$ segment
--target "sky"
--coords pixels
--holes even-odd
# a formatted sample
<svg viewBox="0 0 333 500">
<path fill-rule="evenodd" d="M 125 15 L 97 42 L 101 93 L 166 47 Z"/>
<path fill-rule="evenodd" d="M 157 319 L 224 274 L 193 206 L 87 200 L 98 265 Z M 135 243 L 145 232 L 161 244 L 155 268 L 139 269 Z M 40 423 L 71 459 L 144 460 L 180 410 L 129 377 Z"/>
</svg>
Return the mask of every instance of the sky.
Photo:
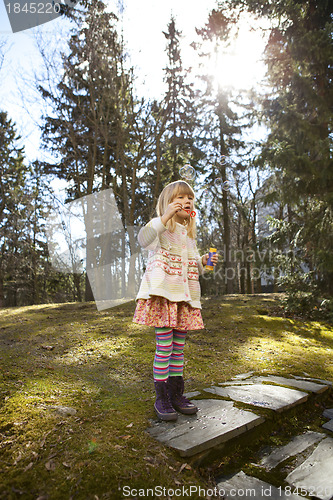
<svg viewBox="0 0 333 500">
<path fill-rule="evenodd" d="M 190 45 L 196 38 L 195 28 L 204 26 L 207 21 L 209 12 L 216 6 L 216 0 L 169 0 L 165 3 L 154 0 L 123 0 L 124 10 L 121 17 L 124 36 L 132 63 L 136 69 L 140 91 L 147 97 L 159 98 L 163 89 L 163 68 L 166 64 L 165 46 L 167 42 L 162 32 L 166 30 L 172 14 L 175 18 L 177 27 L 183 34 L 182 58 L 185 67 L 192 65 L 194 52 Z M 37 104 L 26 104 L 27 109 L 22 108 L 22 95 L 29 97 L 29 87 L 22 79 L 32 80 L 34 72 L 40 68 L 40 57 L 35 45 L 35 32 L 41 33 L 44 39 L 52 46 L 57 47 L 59 38 L 63 40 L 69 36 L 62 18 L 51 21 L 37 28 L 12 34 L 4 4 L 4 0 L 0 0 L 0 40 L 6 40 L 8 48 L 0 82 L 0 109 L 7 111 L 10 117 L 15 123 L 24 145 L 27 158 L 32 161 L 37 157 L 40 138 L 38 127 L 41 111 Z M 258 78 L 254 56 L 262 50 L 263 42 L 258 35 L 249 31 L 249 26 L 245 23 L 242 29 L 238 44 L 233 47 L 233 53 L 229 58 L 217 63 L 217 68 L 226 83 L 229 79 L 231 84 Z M 118 0 L 109 0 L 109 9 L 118 13 Z"/>
<path fill-rule="evenodd" d="M 124 35 L 133 64 L 137 69 L 139 80 L 138 84 L 144 85 L 145 94 L 150 96 L 159 97 L 162 87 L 163 71 L 166 61 L 164 52 L 166 41 L 162 31 L 166 29 L 172 13 L 178 20 L 184 35 L 184 40 L 192 41 L 195 36 L 195 26 L 200 26 L 206 21 L 209 10 L 215 5 L 215 0 L 168 0 L 168 2 L 157 2 L 153 0 L 125 0 L 122 19 Z M 7 42 L 8 50 L 0 84 L 0 107 L 6 111 L 16 124 L 18 132 L 22 137 L 27 157 L 31 160 L 35 158 L 39 140 L 39 132 L 37 126 L 39 110 L 35 109 L 31 116 L 22 108 L 21 93 L 27 95 L 28 87 L 21 81 L 20 74 L 29 80 L 40 63 L 40 58 L 35 45 L 34 35 L 36 31 L 41 32 L 44 38 L 49 41 L 51 45 L 57 43 L 58 27 L 63 28 L 61 19 L 51 21 L 35 29 L 31 29 L 12 34 L 3 0 L 0 0 L 0 39 Z M 110 8 L 117 12 L 117 5 L 116 0 L 109 0 Z"/>
</svg>

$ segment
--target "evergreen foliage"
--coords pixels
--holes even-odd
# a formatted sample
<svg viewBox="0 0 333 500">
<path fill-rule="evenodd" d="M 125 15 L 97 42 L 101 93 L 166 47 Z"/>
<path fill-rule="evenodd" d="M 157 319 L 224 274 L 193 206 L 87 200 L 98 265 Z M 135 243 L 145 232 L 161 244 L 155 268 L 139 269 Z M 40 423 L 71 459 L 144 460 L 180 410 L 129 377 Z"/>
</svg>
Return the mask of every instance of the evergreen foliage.
<svg viewBox="0 0 333 500">
<path fill-rule="evenodd" d="M 299 307 L 313 310 L 328 296 L 332 296 L 333 288 L 332 250 L 333 244 L 333 213 L 332 111 L 333 107 L 332 70 L 333 55 L 332 38 L 332 3 L 327 1 L 311 0 L 304 1 L 286 0 L 277 2 L 247 1 L 230 1 L 232 7 L 240 7 L 261 16 L 267 16 L 273 24 L 265 54 L 267 69 L 267 81 L 270 92 L 261 100 L 262 114 L 269 131 L 267 142 L 263 144 L 259 163 L 269 165 L 272 171 L 278 173 L 279 185 L 275 185 L 275 199 L 279 199 L 282 206 L 282 214 L 275 223 L 275 240 L 283 241 L 284 249 L 291 249 L 297 256 L 297 266 L 284 259 L 283 273 L 280 282 L 288 292 L 289 304 L 299 302 Z M 304 286 L 310 292 L 311 306 L 305 307 L 298 294 L 305 292 Z M 269 192 L 267 202 L 273 198 Z"/>
<path fill-rule="evenodd" d="M 74 300 L 81 297 L 75 293 L 74 288 L 73 277 L 59 273 L 52 269 L 48 259 L 48 251 L 44 231 L 45 220 L 50 201 L 45 194 L 45 186 L 37 163 L 27 166 L 23 147 L 17 146 L 20 139 L 13 124 L 5 112 L 0 112 L 0 139 L 2 146 L 0 153 L 0 300 L 0 306 L 14 306 L 47 302 L 55 300 L 59 301 Z M 58 285 L 60 281 L 63 285 L 61 295 Z"/>
</svg>

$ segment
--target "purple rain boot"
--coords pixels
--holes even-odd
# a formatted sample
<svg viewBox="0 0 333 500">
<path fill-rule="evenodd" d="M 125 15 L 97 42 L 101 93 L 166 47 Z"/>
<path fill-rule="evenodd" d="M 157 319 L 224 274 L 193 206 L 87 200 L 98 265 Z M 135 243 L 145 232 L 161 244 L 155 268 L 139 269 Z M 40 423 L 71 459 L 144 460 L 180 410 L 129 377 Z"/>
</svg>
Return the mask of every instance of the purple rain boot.
<svg viewBox="0 0 333 500">
<path fill-rule="evenodd" d="M 167 385 L 167 381 L 154 381 L 154 383 L 156 394 L 156 400 L 154 406 L 156 412 L 158 417 L 162 420 L 167 421 L 172 421 L 177 420 L 178 415 L 172 405 L 169 397 Z"/>
<path fill-rule="evenodd" d="M 193 414 L 197 413 L 198 409 L 195 405 L 188 400 L 183 394 L 184 390 L 184 381 L 182 376 L 169 376 L 168 381 L 168 390 L 171 401 L 172 406 L 178 411 L 184 414 Z"/>
</svg>

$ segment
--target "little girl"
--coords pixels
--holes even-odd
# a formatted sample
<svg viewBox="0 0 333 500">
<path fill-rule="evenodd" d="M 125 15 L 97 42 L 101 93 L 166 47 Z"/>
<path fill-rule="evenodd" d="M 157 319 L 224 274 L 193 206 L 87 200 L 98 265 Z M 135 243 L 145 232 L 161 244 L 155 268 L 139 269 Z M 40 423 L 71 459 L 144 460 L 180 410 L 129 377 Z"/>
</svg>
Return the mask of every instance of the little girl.
<svg viewBox="0 0 333 500">
<path fill-rule="evenodd" d="M 195 240 L 195 218 L 191 218 L 189 212 L 193 211 L 195 195 L 189 184 L 184 181 L 175 181 L 165 187 L 159 197 L 156 210 L 158 216 L 141 229 L 138 236 L 139 243 L 144 248 L 150 250 L 147 266 L 136 300 L 137 304 L 133 321 L 140 324 L 154 326 L 156 335 L 156 351 L 153 366 L 154 383 L 156 392 L 155 412 L 161 420 L 177 420 L 177 410 L 185 414 L 195 414 L 198 408 L 183 396 L 184 389 L 183 372 L 184 356 L 183 352 L 187 330 L 204 329 L 201 312 L 199 274 L 203 273 L 209 255 L 199 256 Z M 214 266 L 218 259 L 216 254 L 212 259 Z"/>
</svg>

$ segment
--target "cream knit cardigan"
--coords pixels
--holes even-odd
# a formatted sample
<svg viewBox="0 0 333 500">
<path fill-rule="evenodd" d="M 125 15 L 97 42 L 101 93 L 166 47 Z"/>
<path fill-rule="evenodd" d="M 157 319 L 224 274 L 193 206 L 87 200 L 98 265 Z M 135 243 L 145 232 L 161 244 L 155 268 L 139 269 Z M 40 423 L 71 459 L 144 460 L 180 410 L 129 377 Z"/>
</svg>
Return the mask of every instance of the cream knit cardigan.
<svg viewBox="0 0 333 500">
<path fill-rule="evenodd" d="M 141 299 L 147 299 L 153 296 L 159 296 L 164 297 L 171 301 L 176 302 L 184 301 L 194 308 L 201 308 L 199 274 L 204 274 L 204 269 L 202 263 L 202 259 L 198 252 L 195 240 L 187 236 L 187 229 L 182 225 L 176 222 L 176 228 L 174 232 L 169 231 L 163 224 L 160 217 L 156 217 L 140 230 L 138 236 L 138 240 L 142 248 L 149 250 L 149 254 L 147 266 L 136 300 Z"/>
</svg>

